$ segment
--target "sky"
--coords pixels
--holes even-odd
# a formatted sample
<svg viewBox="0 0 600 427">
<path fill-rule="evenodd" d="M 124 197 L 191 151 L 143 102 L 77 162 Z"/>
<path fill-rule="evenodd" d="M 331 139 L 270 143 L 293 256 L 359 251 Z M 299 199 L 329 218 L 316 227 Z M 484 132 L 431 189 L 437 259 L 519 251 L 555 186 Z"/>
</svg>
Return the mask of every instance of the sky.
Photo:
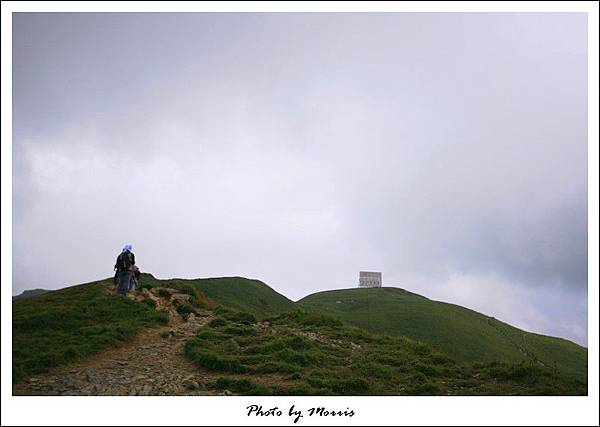
<svg viewBox="0 0 600 427">
<path fill-rule="evenodd" d="M 139 268 L 160 278 L 240 276 L 259 279 L 293 300 L 321 290 L 357 287 L 359 270 L 382 271 L 384 285 L 404 288 L 431 298 L 466 306 L 530 331 L 559 336 L 587 346 L 587 15 L 557 13 L 221 14 L 15 13 L 13 23 L 13 295 L 32 288 L 55 289 L 111 276 L 115 258 L 125 243 L 132 243 Z"/>
</svg>

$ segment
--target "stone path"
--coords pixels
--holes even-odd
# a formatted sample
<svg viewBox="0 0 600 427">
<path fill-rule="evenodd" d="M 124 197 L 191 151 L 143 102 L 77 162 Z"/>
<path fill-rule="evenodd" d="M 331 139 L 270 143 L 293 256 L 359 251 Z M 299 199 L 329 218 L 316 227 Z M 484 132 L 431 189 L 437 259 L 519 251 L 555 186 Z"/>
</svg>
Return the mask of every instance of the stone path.
<svg viewBox="0 0 600 427">
<path fill-rule="evenodd" d="M 215 395 L 220 393 L 206 389 L 206 384 L 216 380 L 218 375 L 198 368 L 183 355 L 185 341 L 195 334 L 198 328 L 207 323 L 215 315 L 210 311 L 199 311 L 196 316 L 191 315 L 187 322 L 182 320 L 178 315 L 171 316 L 171 325 L 143 330 L 132 340 L 121 346 L 107 349 L 93 356 L 65 367 L 56 368 L 45 374 L 37 375 L 13 386 L 13 395 Z M 131 296 L 136 299 L 136 295 Z"/>
</svg>

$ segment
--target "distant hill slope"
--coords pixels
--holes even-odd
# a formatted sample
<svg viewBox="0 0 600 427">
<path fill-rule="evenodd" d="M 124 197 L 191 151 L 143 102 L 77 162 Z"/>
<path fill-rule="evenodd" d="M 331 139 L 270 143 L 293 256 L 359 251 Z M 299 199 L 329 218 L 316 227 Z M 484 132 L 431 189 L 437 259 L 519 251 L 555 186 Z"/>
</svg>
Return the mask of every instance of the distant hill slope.
<svg viewBox="0 0 600 427">
<path fill-rule="evenodd" d="M 231 277 L 200 279 L 175 279 L 159 280 L 148 274 L 144 274 L 141 279 L 143 285 L 156 286 L 166 286 L 188 284 L 199 290 L 207 297 L 220 304 L 242 311 L 248 312 L 260 317 L 271 316 L 295 309 L 295 303 L 279 293 L 261 281 L 239 277 Z"/>
<path fill-rule="evenodd" d="M 26 290 L 24 291 L 20 294 L 12 297 L 13 301 L 23 299 L 29 298 L 45 294 L 51 292 L 51 291 L 43 289 L 34 289 L 30 290 Z"/>
<path fill-rule="evenodd" d="M 361 289 L 352 289 L 328 291 L 309 295 L 296 303 L 301 308 L 331 314 L 352 325 L 364 328 L 372 332 L 409 337 L 423 342 L 461 362 L 473 362 L 497 360 L 517 361 L 536 360 L 562 373 L 587 381 L 587 349 L 567 340 L 525 332 L 493 318 L 456 305 L 430 300 L 422 296 L 397 288 L 383 288 Z"/>
</svg>

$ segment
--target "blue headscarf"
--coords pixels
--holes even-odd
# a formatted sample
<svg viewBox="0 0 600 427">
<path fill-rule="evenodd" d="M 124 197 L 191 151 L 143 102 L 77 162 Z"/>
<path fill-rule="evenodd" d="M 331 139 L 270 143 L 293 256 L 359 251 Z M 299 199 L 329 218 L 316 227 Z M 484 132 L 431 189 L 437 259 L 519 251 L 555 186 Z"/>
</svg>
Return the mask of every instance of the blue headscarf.
<svg viewBox="0 0 600 427">
<path fill-rule="evenodd" d="M 127 251 L 131 252 L 132 250 L 132 245 L 128 244 L 126 244 L 123 248 L 123 252 L 127 252 Z"/>
</svg>

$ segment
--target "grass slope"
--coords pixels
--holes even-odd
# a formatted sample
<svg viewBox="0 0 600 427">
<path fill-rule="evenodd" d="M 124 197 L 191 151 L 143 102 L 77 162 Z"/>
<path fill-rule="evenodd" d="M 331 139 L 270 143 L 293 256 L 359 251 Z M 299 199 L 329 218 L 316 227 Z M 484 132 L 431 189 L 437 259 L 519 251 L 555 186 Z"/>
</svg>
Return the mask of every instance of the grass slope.
<svg viewBox="0 0 600 427">
<path fill-rule="evenodd" d="M 406 337 L 423 342 L 459 361 L 468 363 L 498 360 L 515 361 L 540 361 L 546 365 L 563 373 L 587 382 L 587 349 L 566 340 L 529 333 L 518 329 L 492 318 L 456 305 L 434 301 L 398 288 L 384 288 L 362 289 L 352 289 L 329 291 L 309 295 L 298 302 L 299 307 L 333 315 L 348 323 L 374 332 Z"/>
<path fill-rule="evenodd" d="M 168 320 L 168 312 L 156 311 L 153 307 L 106 293 L 107 285 L 111 280 L 106 280 L 67 288 L 33 297 L 13 301 L 12 342 L 13 382 L 17 382 L 27 376 L 47 371 L 51 367 L 67 364 L 82 357 L 91 355 L 102 349 L 126 340 L 141 328 L 159 324 L 165 324 Z"/>
<path fill-rule="evenodd" d="M 237 277 L 231 277 L 187 280 L 188 279 L 177 279 L 159 280 L 148 274 L 144 274 L 141 279 L 144 286 L 159 286 L 168 287 L 173 286 L 192 285 L 204 295 L 217 303 L 233 308 L 240 311 L 248 312 L 260 317 L 270 316 L 292 310 L 296 307 L 293 302 L 286 297 L 280 294 L 261 281 Z"/>
<path fill-rule="evenodd" d="M 196 336 L 187 342 L 184 353 L 201 368 L 223 373 L 222 377 L 210 386 L 219 389 L 228 389 L 237 393 L 249 395 L 578 395 L 587 393 L 586 383 L 556 375 L 552 369 L 530 362 L 512 363 L 492 362 L 473 364 L 461 364 L 421 343 L 407 338 L 372 334 L 363 329 L 349 327 L 333 317 L 300 311 L 290 312 L 256 323 L 252 315 L 221 310 L 221 315 L 199 330 Z"/>
<path fill-rule="evenodd" d="M 492 318 L 458 306 L 439 302 L 396 288 L 338 290 L 311 295 L 295 303 L 275 291 L 262 282 L 239 277 L 189 280 L 179 279 L 159 280 L 145 273 L 141 280 L 142 286 L 174 288 L 194 296 L 195 306 L 214 309 L 220 315 L 186 345 L 186 355 L 202 367 L 222 372 L 225 376 L 213 387 L 232 390 L 244 394 L 585 394 L 587 390 L 587 349 L 565 340 L 525 332 Z M 169 314 L 155 310 L 154 306 L 121 298 L 106 292 L 110 279 L 13 301 L 13 381 L 70 362 L 126 340 L 141 328 L 166 322 Z M 183 312 L 194 307 L 180 307 Z M 298 306 L 308 311 L 295 311 Z M 268 322 L 256 322 L 267 317 Z"/>
<path fill-rule="evenodd" d="M 16 300 L 29 298 L 41 295 L 52 291 L 41 289 L 33 289 L 31 290 L 26 290 L 24 291 L 20 294 L 12 297 L 13 301 Z"/>
</svg>

